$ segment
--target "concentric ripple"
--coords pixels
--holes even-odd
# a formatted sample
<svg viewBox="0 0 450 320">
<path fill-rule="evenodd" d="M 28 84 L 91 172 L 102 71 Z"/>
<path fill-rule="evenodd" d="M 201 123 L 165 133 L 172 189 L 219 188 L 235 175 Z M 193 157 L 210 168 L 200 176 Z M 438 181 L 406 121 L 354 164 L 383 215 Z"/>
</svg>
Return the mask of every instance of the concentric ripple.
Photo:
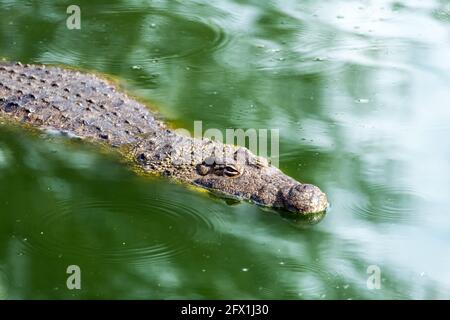
<svg viewBox="0 0 450 320">
<path fill-rule="evenodd" d="M 294 298 L 321 298 L 324 292 L 327 292 L 328 289 L 334 287 L 338 277 L 324 269 L 319 265 L 314 263 L 309 263 L 305 264 L 299 263 L 287 262 L 280 266 L 283 271 L 283 276 L 286 277 L 287 281 L 283 281 L 283 286 L 285 293 Z M 297 281 L 292 281 L 293 279 L 297 279 Z"/>
<path fill-rule="evenodd" d="M 385 185 L 373 185 L 369 187 L 366 199 L 362 199 L 357 203 L 349 204 L 348 208 L 357 215 L 365 219 L 374 220 L 380 222 L 405 222 L 415 218 L 414 215 L 414 210 L 418 207 L 418 203 L 423 200 L 421 196 L 416 193 L 412 190 L 405 188 L 404 189 Z"/>
<path fill-rule="evenodd" d="M 143 7 L 138 10 L 123 6 L 113 6 L 106 8 L 100 8 L 98 13 L 92 13 L 85 17 L 83 26 L 84 32 L 75 37 L 68 37 L 67 30 L 61 29 L 53 36 L 57 38 L 41 44 L 47 48 L 39 60 L 44 63 L 62 63 L 76 65 L 82 65 L 99 70 L 107 68 L 110 73 L 112 69 L 123 73 L 124 61 L 131 62 L 130 68 L 140 69 L 170 59 L 179 59 L 199 54 L 212 53 L 226 44 L 229 37 L 223 28 L 213 19 L 195 16 L 186 12 L 174 10 L 168 11 Z M 91 50 L 79 50 L 80 47 L 87 48 L 95 48 L 112 54 L 98 55 L 92 55 Z M 130 37 L 114 37 L 119 32 L 127 33 Z M 130 48 L 125 52 L 116 50 L 123 47 Z"/>
<path fill-rule="evenodd" d="M 160 195 L 132 202 L 116 201 L 103 201 L 86 199 L 81 202 L 69 201 L 63 201 L 58 203 L 55 209 L 44 213 L 30 231 L 31 235 L 25 243 L 30 252 L 38 250 L 48 255 L 57 256 L 79 256 L 90 257 L 113 263 L 125 262 L 138 264 L 159 261 L 168 260 L 187 251 L 193 242 L 207 238 L 216 239 L 219 235 L 214 229 L 222 223 L 219 216 L 212 211 L 205 214 L 183 203 L 175 198 L 161 198 Z"/>
</svg>

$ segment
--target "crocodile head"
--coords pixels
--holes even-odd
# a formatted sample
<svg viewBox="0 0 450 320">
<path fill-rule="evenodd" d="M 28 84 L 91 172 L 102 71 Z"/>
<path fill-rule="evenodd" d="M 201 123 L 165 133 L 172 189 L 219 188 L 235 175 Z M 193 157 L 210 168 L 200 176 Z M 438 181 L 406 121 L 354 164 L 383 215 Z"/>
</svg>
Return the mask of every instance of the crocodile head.
<svg viewBox="0 0 450 320">
<path fill-rule="evenodd" d="M 193 179 L 195 184 L 227 196 L 249 200 L 261 205 L 276 208 L 281 208 L 296 213 L 303 214 L 323 212 L 327 209 L 328 204 L 326 196 L 318 187 L 310 184 L 302 184 L 287 176 L 277 168 L 270 165 L 266 159 L 251 154 L 247 149 L 240 148 L 235 152 L 233 157 L 225 157 L 209 156 L 196 165 L 196 172 L 197 176 Z M 239 156 L 242 152 L 243 156 Z"/>
<path fill-rule="evenodd" d="M 301 215 L 324 212 L 327 208 L 328 204 L 326 196 L 318 187 L 310 184 L 303 184 L 286 175 L 276 167 L 271 165 L 266 159 L 255 155 L 245 148 L 224 144 L 206 139 L 195 139 L 178 135 L 172 132 L 166 132 L 164 140 L 158 135 L 145 139 L 135 150 L 134 156 L 140 166 L 150 171 L 157 172 L 166 176 L 171 176 L 206 189 L 223 196 L 250 201 L 263 206 L 283 209 Z"/>
</svg>

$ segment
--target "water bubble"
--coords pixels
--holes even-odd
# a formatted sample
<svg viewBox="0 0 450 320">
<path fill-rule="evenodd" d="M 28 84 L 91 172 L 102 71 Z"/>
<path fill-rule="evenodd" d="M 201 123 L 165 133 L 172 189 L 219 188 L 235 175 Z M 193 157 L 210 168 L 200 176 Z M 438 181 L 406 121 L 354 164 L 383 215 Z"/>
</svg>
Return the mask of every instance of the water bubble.
<svg viewBox="0 0 450 320">
<path fill-rule="evenodd" d="M 356 99 L 355 102 L 361 104 L 366 104 L 370 102 L 370 100 L 365 98 L 358 98 L 360 99 Z"/>
</svg>

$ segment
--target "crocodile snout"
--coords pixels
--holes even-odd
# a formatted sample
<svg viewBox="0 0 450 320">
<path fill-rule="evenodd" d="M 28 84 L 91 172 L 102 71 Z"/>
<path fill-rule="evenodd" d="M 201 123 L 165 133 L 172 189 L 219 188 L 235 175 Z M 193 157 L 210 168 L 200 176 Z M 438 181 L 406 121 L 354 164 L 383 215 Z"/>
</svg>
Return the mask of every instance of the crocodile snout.
<svg viewBox="0 0 450 320">
<path fill-rule="evenodd" d="M 283 202 L 286 209 L 293 212 L 305 213 L 316 213 L 325 211 L 328 207 L 328 203 L 326 195 L 317 187 L 313 185 L 309 184 L 297 184 L 289 189 L 285 192 L 283 192 Z"/>
</svg>

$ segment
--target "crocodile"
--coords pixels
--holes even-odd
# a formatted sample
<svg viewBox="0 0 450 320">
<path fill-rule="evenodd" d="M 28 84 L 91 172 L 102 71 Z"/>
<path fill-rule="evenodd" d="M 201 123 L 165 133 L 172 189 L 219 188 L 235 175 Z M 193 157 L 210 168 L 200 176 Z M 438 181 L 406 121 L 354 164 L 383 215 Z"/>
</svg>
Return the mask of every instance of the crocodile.
<svg viewBox="0 0 450 320">
<path fill-rule="evenodd" d="M 207 139 L 193 138 L 182 134 L 164 124 L 148 107 L 120 90 L 116 84 L 103 76 L 59 66 L 34 65 L 2 61 L 0 65 L 0 117 L 47 131 L 63 133 L 91 142 L 105 144 L 121 151 L 130 162 L 144 172 L 168 177 L 203 188 L 223 196 L 245 200 L 267 207 L 278 209 L 300 216 L 316 213 L 325 212 L 328 206 L 327 197 L 319 188 L 311 184 L 301 183 L 290 177 L 261 157 L 256 156 L 246 148 Z"/>
</svg>

